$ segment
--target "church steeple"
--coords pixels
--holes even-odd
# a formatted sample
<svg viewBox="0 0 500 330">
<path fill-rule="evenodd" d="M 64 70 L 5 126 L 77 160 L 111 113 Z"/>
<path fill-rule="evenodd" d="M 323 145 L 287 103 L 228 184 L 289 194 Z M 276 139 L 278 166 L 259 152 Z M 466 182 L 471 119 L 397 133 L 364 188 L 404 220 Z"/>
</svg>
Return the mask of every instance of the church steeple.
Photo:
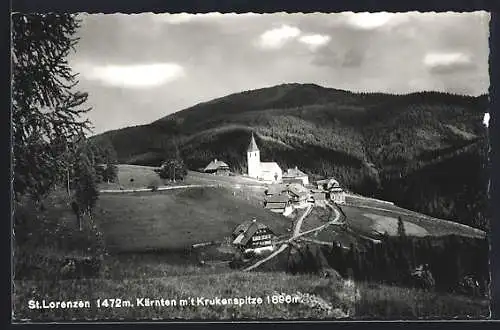
<svg viewBox="0 0 500 330">
<path fill-rule="evenodd" d="M 261 170 L 260 169 L 260 152 L 255 140 L 253 132 L 252 133 L 251 140 L 249 146 L 247 150 L 247 157 L 248 175 L 251 177 L 258 178 L 260 175 Z"/>
<path fill-rule="evenodd" d="M 249 146 L 247 150 L 247 152 L 252 152 L 259 151 L 258 147 L 255 140 L 253 132 L 252 131 L 251 140 Z"/>
</svg>

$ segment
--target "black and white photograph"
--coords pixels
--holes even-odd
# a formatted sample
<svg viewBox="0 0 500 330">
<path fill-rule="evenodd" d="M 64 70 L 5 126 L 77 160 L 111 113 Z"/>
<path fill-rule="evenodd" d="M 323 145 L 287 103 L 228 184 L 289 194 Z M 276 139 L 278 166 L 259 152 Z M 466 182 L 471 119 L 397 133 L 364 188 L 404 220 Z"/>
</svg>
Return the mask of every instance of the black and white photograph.
<svg viewBox="0 0 500 330">
<path fill-rule="evenodd" d="M 113 13 L 15 13 L 11 14 L 13 211 L 12 222 L 13 322 L 198 321 L 278 321 L 490 320 L 490 231 L 489 52 L 489 12 L 412 12 L 265 13 Z"/>
</svg>

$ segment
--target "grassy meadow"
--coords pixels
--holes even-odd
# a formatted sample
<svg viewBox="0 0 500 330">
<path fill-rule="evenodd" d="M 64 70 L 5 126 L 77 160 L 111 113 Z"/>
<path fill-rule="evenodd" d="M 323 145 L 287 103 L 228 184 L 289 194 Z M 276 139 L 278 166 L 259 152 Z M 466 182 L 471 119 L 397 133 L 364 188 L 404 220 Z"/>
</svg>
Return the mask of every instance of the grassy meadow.
<svg viewBox="0 0 500 330">
<path fill-rule="evenodd" d="M 343 281 L 336 282 L 311 275 L 293 275 L 282 273 L 268 273 L 231 271 L 222 273 L 208 274 L 204 273 L 156 277 L 154 273 L 132 278 L 46 281 L 15 281 L 15 319 L 28 319 L 33 321 L 104 320 L 169 320 L 174 319 L 199 320 L 306 319 L 336 319 L 334 310 L 351 319 L 383 319 L 387 320 L 414 319 L 480 319 L 489 317 L 489 309 L 487 300 L 427 292 L 419 290 L 367 283 L 355 283 L 353 289 L 348 289 Z M 243 298 L 248 296 L 264 298 L 261 305 L 223 306 L 182 306 L 146 307 L 137 305 L 136 298 L 165 299 L 173 299 L 179 303 L 180 299 L 201 298 Z M 28 309 L 29 300 L 47 301 L 88 300 L 91 304 L 91 308 L 71 309 Z M 306 293 L 322 300 L 330 309 L 308 303 L 304 300 L 294 300 L 288 302 L 268 303 L 266 297 L 275 295 L 279 293 L 293 297 Z M 136 306 L 132 307 L 123 304 L 121 308 L 97 308 L 96 299 L 104 297 L 129 301 Z"/>
<path fill-rule="evenodd" d="M 436 219 L 388 204 L 369 201 L 365 204 L 357 203 L 351 203 L 348 200 L 349 205 L 344 205 L 340 207 L 346 215 L 350 226 L 361 233 L 366 235 L 383 234 L 386 232 L 390 235 L 397 235 L 397 219 L 399 215 L 410 231 L 407 233 L 418 236 L 432 235 L 437 236 L 450 235 L 454 234 L 474 238 L 485 238 L 485 233 L 470 227 L 444 220 Z"/>
<path fill-rule="evenodd" d="M 204 187 L 200 188 L 179 189 L 168 191 L 137 193 L 113 194 L 101 194 L 96 213 L 96 217 L 99 222 L 109 249 L 122 251 L 165 250 L 174 250 L 186 248 L 193 244 L 221 240 L 225 237 L 231 235 L 233 229 L 243 221 L 255 218 L 266 224 L 278 234 L 283 233 L 292 225 L 291 221 L 284 217 L 270 212 L 258 206 L 251 204 L 240 198 L 236 198 L 231 191 L 221 187 Z"/>
<path fill-rule="evenodd" d="M 46 198 L 44 211 L 37 210 L 30 201 L 21 201 L 15 208 L 21 223 L 17 225 L 14 265 L 19 275 L 14 278 L 14 320 L 19 321 L 123 320 L 184 319 L 222 320 L 247 319 L 336 319 L 340 318 L 371 319 L 465 318 L 487 318 L 489 313 L 487 300 L 360 282 L 353 289 L 342 280 L 321 278 L 315 275 L 293 275 L 286 273 L 279 267 L 266 267 L 249 273 L 229 269 L 226 263 L 208 263 L 201 266 L 197 261 L 197 255 L 186 249 L 190 244 L 224 239 L 238 223 L 254 217 L 266 223 L 278 233 L 284 233 L 294 224 L 291 220 L 263 209 L 258 199 L 263 193 L 261 188 L 240 186 L 234 181 L 227 185 L 156 192 L 101 194 L 92 223 L 86 218 L 83 230 L 79 232 L 65 192 L 58 190 Z M 96 298 L 117 298 L 136 304 L 136 298 L 171 299 L 228 297 L 242 298 L 249 296 L 264 298 L 281 292 L 292 297 L 301 297 L 300 301 L 237 306 L 201 306 L 96 308 Z M 62 278 L 60 271 L 64 259 L 71 256 L 100 256 L 102 260 L 99 272 L 94 278 L 74 279 Z M 70 309 L 29 309 L 29 300 L 46 301 L 89 300 L 92 304 L 90 308 Z M 331 211 L 317 208 L 311 215 L 311 223 L 304 222 L 305 229 L 322 224 Z M 328 228 L 318 234 L 317 240 L 332 241 L 334 234 L 343 236 L 341 231 Z M 128 167 L 130 176 L 151 175 L 147 169 Z M 209 177 L 202 175 L 187 177 L 196 184 Z M 286 254 L 275 260 L 286 264 Z M 316 298 L 313 302 L 304 298 L 306 293 Z M 144 178 L 136 181 L 149 182 Z"/>
</svg>

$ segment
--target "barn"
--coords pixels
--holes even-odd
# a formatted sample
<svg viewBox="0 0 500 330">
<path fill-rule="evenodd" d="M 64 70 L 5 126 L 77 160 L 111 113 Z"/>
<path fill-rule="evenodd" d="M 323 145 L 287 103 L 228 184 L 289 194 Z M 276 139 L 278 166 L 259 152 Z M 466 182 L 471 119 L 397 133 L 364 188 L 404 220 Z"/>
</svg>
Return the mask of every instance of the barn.
<svg viewBox="0 0 500 330">
<path fill-rule="evenodd" d="M 254 218 L 253 220 L 244 222 L 236 227 L 232 234 L 233 240 L 233 244 L 238 247 L 245 252 L 252 250 L 256 252 L 260 252 L 262 250 L 273 250 L 273 240 L 277 237 L 270 228 L 264 224 L 256 221 Z"/>
<path fill-rule="evenodd" d="M 226 163 L 222 161 L 215 159 L 207 165 L 204 170 L 205 173 L 209 173 L 219 175 L 229 175 L 230 171 L 229 165 Z"/>
</svg>

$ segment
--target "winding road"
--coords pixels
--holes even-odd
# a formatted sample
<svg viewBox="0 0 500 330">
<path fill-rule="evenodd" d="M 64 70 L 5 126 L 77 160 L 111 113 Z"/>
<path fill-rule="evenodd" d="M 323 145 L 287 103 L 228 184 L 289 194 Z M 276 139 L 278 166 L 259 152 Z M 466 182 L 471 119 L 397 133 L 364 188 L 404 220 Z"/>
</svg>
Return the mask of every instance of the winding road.
<svg viewBox="0 0 500 330">
<path fill-rule="evenodd" d="M 281 246 L 267 257 L 242 270 L 245 271 L 249 271 L 254 269 L 258 267 L 264 263 L 272 259 L 281 253 L 291 244 L 295 241 L 308 234 L 325 229 L 327 226 L 334 225 L 339 225 L 344 223 L 340 222 L 341 216 L 340 212 L 334 207 L 328 204 L 327 205 L 334 211 L 335 215 L 334 219 L 322 225 L 312 229 L 304 232 L 300 232 L 302 224 L 305 219 L 311 212 L 314 206 L 310 204 L 304 213 L 297 221 L 295 225 L 292 237 L 282 242 Z"/>
</svg>

